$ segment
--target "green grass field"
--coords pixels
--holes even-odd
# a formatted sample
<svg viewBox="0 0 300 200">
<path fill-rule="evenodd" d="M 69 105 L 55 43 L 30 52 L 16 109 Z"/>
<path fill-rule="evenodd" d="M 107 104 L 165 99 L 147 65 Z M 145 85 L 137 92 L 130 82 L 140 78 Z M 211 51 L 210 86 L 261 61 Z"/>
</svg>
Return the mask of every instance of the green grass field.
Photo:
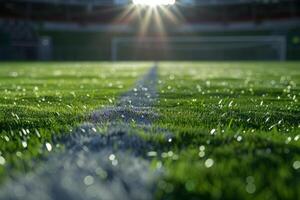
<svg viewBox="0 0 300 200">
<path fill-rule="evenodd" d="M 0 158 L 5 160 L 0 163 L 0 182 L 6 175 L 13 176 L 4 172 L 4 167 L 11 169 L 9 170 L 26 171 L 34 168 L 35 163 L 32 160 L 40 159 L 48 151 L 45 151 L 45 144 L 50 143 L 54 135 L 65 132 L 81 122 L 85 120 L 86 115 L 94 109 L 114 103 L 116 98 L 124 91 L 128 90 L 140 76 L 144 74 L 149 67 L 148 64 L 119 64 L 115 66 L 107 63 L 29 63 L 0 63 L 0 70 Z"/>
<path fill-rule="evenodd" d="M 204 199 L 296 199 L 300 197 L 300 104 L 298 100 L 300 93 L 300 72 L 299 63 L 167 63 L 160 66 L 160 102 L 156 107 L 160 112 L 162 116 L 157 125 L 172 130 L 176 137 L 171 146 L 171 154 L 178 155 L 173 159 L 169 157 L 161 160 L 163 164 L 168 170 L 168 174 L 162 185 L 160 196 L 169 199 L 196 199 L 200 197 Z"/>
<path fill-rule="evenodd" d="M 172 140 L 165 140 L 156 135 L 145 137 L 158 146 L 157 153 L 150 157 L 154 169 L 162 168 L 166 171 L 157 184 L 156 199 L 300 199 L 300 73 L 299 63 L 235 62 L 231 63 L 173 62 L 159 63 L 158 92 L 160 96 L 153 109 L 159 114 L 153 126 L 172 132 Z M 88 113 L 95 109 L 114 104 L 119 95 L 133 87 L 134 84 L 154 63 L 0 63 L 0 183 L 10 177 L 14 177 L 14 173 L 34 170 L 36 163 L 48 155 L 46 143 L 52 144 L 55 136 L 63 133 L 85 120 Z M 57 146 L 56 151 L 61 150 Z"/>
</svg>

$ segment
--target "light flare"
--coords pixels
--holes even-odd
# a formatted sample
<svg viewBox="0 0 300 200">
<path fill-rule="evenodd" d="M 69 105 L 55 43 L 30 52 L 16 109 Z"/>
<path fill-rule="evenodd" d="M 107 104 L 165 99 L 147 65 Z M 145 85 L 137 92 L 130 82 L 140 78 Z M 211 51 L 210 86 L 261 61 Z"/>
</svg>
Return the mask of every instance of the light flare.
<svg viewBox="0 0 300 200">
<path fill-rule="evenodd" d="M 176 2 L 176 0 L 133 0 L 133 2 L 132 0 L 133 4 L 140 5 L 153 6 L 168 5 L 174 5 Z"/>
</svg>

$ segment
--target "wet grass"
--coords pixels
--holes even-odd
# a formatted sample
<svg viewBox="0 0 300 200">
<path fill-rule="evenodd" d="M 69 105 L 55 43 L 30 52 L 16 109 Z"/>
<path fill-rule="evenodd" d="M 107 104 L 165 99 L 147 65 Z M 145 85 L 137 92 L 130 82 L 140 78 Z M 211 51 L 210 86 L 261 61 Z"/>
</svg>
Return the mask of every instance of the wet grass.
<svg viewBox="0 0 300 200">
<path fill-rule="evenodd" d="M 102 106 L 112 105 L 121 93 L 128 90 L 136 81 L 140 76 L 146 72 L 148 68 L 148 64 L 120 63 L 116 66 L 108 63 L 0 63 L 0 182 L 8 175 L 13 177 L 15 171 L 20 172 L 25 172 L 34 168 L 36 164 L 33 160 L 39 160 L 46 155 L 47 150 L 54 150 L 57 148 L 51 145 L 54 137 L 62 133 L 66 133 L 76 125 L 84 121 L 89 113 L 93 110 Z M 9 169 L 9 173 L 5 172 Z"/>
<path fill-rule="evenodd" d="M 161 116 L 156 122 L 156 126 L 171 130 L 174 134 L 172 140 L 160 140 L 161 146 L 167 146 L 162 154 L 154 160 L 154 167 L 163 167 L 166 171 L 165 177 L 159 183 L 158 199 L 299 199 L 300 193 L 300 105 L 299 101 L 300 91 L 300 72 L 299 63 L 187 63 L 160 63 L 159 94 L 160 100 L 155 108 Z"/>
<path fill-rule="evenodd" d="M 131 125 L 148 144 L 142 148 L 141 157 L 153 162 L 153 168 L 163 169 L 164 173 L 157 185 L 156 199 L 299 199 L 300 193 L 300 72 L 299 63 L 219 63 L 173 62 L 175 63 L 159 63 L 159 79 L 158 83 L 159 99 L 153 110 L 153 116 L 160 115 L 152 127 L 138 127 L 133 121 Z M 7 175 L 14 177 L 14 171 L 26 171 L 36 168 L 36 161 L 47 155 L 47 151 L 60 149 L 52 144 L 54 136 L 65 133 L 87 119 L 87 114 L 96 109 L 113 105 L 121 94 L 126 91 L 151 67 L 152 63 L 120 63 L 116 65 L 104 63 L 0 63 L 0 183 Z M 151 148 L 146 147 L 150 144 Z"/>
</svg>

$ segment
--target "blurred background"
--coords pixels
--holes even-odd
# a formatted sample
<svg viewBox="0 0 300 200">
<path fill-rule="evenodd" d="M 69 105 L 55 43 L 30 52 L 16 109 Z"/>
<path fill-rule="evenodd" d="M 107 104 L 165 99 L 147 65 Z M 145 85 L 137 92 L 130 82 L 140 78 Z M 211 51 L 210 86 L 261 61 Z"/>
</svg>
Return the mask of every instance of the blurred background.
<svg viewBox="0 0 300 200">
<path fill-rule="evenodd" d="M 55 60 L 59 61 L 72 60 L 199 60 L 300 60 L 300 0 L 177 0 L 175 5 L 159 6 L 152 6 L 134 5 L 131 0 L 0 0 L 0 60 Z"/>
</svg>

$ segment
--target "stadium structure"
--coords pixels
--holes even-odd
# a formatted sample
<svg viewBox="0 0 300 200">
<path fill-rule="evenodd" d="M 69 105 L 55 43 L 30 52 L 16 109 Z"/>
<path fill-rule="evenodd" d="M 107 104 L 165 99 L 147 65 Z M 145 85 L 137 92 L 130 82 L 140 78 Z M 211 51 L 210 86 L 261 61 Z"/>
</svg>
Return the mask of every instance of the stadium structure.
<svg viewBox="0 0 300 200">
<path fill-rule="evenodd" d="M 175 5 L 166 5 L 161 7 L 148 9 L 134 1 L 124 0 L 2 0 L 0 10 L 0 60 L 7 60 L 140 60 L 296 60 L 300 59 L 300 2 L 296 0 L 177 0 Z"/>
<path fill-rule="evenodd" d="M 0 200 L 194 200 L 198 199 L 213 200 L 297 200 L 300 196 L 300 77 L 300 0 L 0 0 Z"/>
</svg>

